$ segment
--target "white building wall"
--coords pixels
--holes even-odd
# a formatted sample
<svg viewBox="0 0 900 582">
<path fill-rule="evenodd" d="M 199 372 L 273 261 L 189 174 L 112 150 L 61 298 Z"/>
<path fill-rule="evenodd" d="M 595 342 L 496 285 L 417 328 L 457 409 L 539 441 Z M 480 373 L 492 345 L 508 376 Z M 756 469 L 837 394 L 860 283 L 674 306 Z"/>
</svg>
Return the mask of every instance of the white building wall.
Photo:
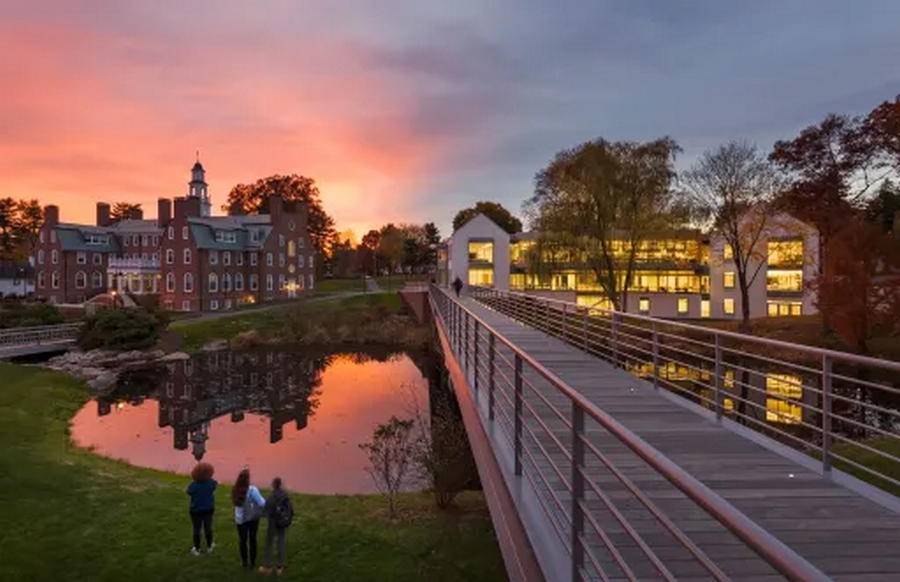
<svg viewBox="0 0 900 582">
<path fill-rule="evenodd" d="M 33 293 L 35 289 L 33 282 L 30 281 L 26 282 L 21 280 L 7 279 L 0 279 L 0 295 L 5 297 L 12 296 L 23 296 L 23 294 Z"/>
<path fill-rule="evenodd" d="M 451 236 L 448 244 L 449 263 L 448 268 L 449 272 L 448 283 L 451 284 L 458 277 L 468 288 L 468 278 L 469 262 L 468 245 L 470 240 L 484 240 L 489 239 L 493 241 L 493 271 L 494 289 L 509 291 L 510 273 L 510 235 L 484 215 L 480 213 L 464 225 Z"/>
<path fill-rule="evenodd" d="M 818 275 L 819 250 L 817 229 L 788 215 L 782 214 L 767 218 L 767 224 L 757 243 L 755 254 L 761 259 L 766 258 L 769 239 L 800 237 L 803 241 L 803 296 L 792 297 L 782 296 L 769 296 L 766 283 L 769 265 L 764 261 L 749 289 L 750 318 L 767 317 L 767 304 L 769 300 L 782 301 L 798 301 L 802 303 L 802 311 L 804 315 L 817 313 L 815 305 L 816 295 L 806 287 Z M 724 260 L 725 239 L 718 235 L 712 235 L 710 243 L 710 297 L 712 318 L 731 318 L 738 319 L 742 317 L 741 295 L 734 260 Z M 727 290 L 724 286 L 724 277 L 726 272 L 735 273 L 735 287 Z M 735 306 L 734 315 L 726 315 L 724 311 L 724 303 L 727 298 L 733 298 Z M 748 268 L 748 277 L 752 277 L 758 266 L 759 262 L 751 262 Z"/>
</svg>

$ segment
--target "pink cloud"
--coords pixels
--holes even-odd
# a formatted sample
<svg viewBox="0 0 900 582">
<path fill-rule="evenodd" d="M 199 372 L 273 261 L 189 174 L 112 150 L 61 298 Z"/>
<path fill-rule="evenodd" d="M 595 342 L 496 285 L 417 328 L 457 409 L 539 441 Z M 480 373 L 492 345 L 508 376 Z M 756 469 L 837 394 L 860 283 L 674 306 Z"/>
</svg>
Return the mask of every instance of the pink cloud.
<svg viewBox="0 0 900 582">
<path fill-rule="evenodd" d="M 310 35 L 282 38 L 259 36 L 228 28 L 196 38 L 189 27 L 163 36 L 92 30 L 49 23 L 0 26 L 0 53 L 17 57 L 0 61 L 0 78 L 15 80 L 0 95 L 0 179 L 5 195 L 33 198 L 62 205 L 63 220 L 90 221 L 95 200 L 128 200 L 143 203 L 152 214 L 156 197 L 183 195 L 194 150 L 199 148 L 217 204 L 223 202 L 231 186 L 273 173 L 303 173 L 319 181 L 326 207 L 341 225 L 361 230 L 398 218 L 389 211 L 409 199 L 453 145 L 419 135 L 410 121 L 416 105 L 411 95 L 370 71 L 368 55 L 359 44 Z"/>
</svg>

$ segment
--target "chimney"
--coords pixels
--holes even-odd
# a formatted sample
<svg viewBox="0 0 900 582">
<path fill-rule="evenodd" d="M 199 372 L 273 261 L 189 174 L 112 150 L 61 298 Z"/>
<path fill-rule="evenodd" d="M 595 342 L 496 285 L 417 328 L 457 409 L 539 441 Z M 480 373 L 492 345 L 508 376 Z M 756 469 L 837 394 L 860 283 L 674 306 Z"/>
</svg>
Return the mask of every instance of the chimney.
<svg viewBox="0 0 900 582">
<path fill-rule="evenodd" d="M 54 205 L 49 205 L 44 208 L 44 220 L 45 224 L 50 225 L 55 225 L 59 223 L 59 210 L 58 206 Z"/>
<path fill-rule="evenodd" d="M 171 200 L 164 198 L 158 198 L 158 215 L 157 222 L 160 227 L 166 227 L 172 218 L 172 205 Z"/>
<path fill-rule="evenodd" d="M 270 216 L 271 224 L 275 225 L 280 221 L 281 215 L 284 209 L 284 202 L 282 197 L 278 194 L 272 194 L 268 199 L 268 212 Z"/>
<path fill-rule="evenodd" d="M 201 216 L 201 202 L 200 198 L 194 197 L 183 197 L 179 198 L 176 198 L 174 207 L 175 211 L 175 218 L 180 219 L 180 218 L 197 217 Z"/>
<path fill-rule="evenodd" d="M 239 216 L 244 215 L 243 205 L 240 201 L 235 201 L 230 204 L 228 212 L 229 216 Z"/>
<path fill-rule="evenodd" d="M 143 209 L 141 208 L 137 208 L 132 211 L 130 216 L 128 217 L 134 220 L 143 220 Z"/>
<path fill-rule="evenodd" d="M 110 225 L 112 221 L 110 215 L 110 205 L 102 202 L 98 202 L 96 206 L 96 225 L 101 227 L 105 227 Z"/>
</svg>

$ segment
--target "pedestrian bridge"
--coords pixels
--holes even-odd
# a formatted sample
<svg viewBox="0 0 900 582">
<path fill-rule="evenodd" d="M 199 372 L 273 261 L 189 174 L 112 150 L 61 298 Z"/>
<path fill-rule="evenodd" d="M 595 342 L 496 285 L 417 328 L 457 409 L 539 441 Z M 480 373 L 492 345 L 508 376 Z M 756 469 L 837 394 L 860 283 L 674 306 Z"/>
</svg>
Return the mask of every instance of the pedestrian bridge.
<svg viewBox="0 0 900 582">
<path fill-rule="evenodd" d="M 45 353 L 65 351 L 73 347 L 83 324 L 77 323 L 17 328 L 0 330 L 0 360 Z"/>
<path fill-rule="evenodd" d="M 645 317 L 606 312 L 526 295 L 474 288 L 463 298 L 433 286 L 427 294 L 508 571 L 512 581 L 677 580 L 783 580 L 868 582 L 900 580 L 900 500 L 884 490 L 899 486 L 888 468 L 899 461 L 869 439 L 897 441 L 897 389 L 884 379 L 900 373 L 898 364 Z M 854 447 L 879 462 L 864 463 L 851 453 Z M 839 469 L 844 469 L 883 485 L 878 489 Z"/>
</svg>

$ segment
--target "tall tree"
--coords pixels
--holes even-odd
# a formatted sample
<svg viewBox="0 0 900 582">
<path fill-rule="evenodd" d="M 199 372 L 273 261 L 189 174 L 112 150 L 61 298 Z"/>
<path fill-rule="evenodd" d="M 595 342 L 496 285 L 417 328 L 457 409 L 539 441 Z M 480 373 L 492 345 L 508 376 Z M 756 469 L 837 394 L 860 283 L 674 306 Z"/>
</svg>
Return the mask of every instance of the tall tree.
<svg viewBox="0 0 900 582">
<path fill-rule="evenodd" d="M 306 203 L 308 208 L 308 226 L 311 243 L 320 254 L 327 255 L 335 230 L 335 223 L 332 217 L 324 210 L 319 189 L 313 179 L 292 173 L 291 175 L 275 175 L 260 179 L 252 184 L 238 184 L 231 191 L 223 208 L 230 213 L 237 211 L 247 214 L 263 213 L 268 211 L 268 200 L 271 195 L 279 195 L 286 201 Z"/>
<path fill-rule="evenodd" d="M 377 255 L 381 240 L 381 231 L 372 229 L 363 236 L 360 243 L 357 248 L 358 262 L 364 273 L 369 273 L 376 274 L 377 268 L 378 256 Z"/>
<path fill-rule="evenodd" d="M 142 208 L 141 204 L 122 202 L 115 202 L 111 210 L 110 215 L 112 220 L 117 221 L 136 218 L 140 215 Z"/>
<path fill-rule="evenodd" d="M 431 267 L 437 265 L 437 248 L 441 241 L 440 232 L 437 226 L 432 222 L 424 224 L 425 242 L 426 247 L 424 253 L 423 262 L 427 267 Z"/>
<path fill-rule="evenodd" d="M 891 180 L 885 180 L 874 197 L 866 204 L 866 213 L 870 221 L 880 227 L 883 232 L 893 232 L 897 235 L 900 235 L 896 228 L 900 219 L 900 187 L 896 186 Z"/>
<path fill-rule="evenodd" d="M 37 246 L 38 238 L 40 230 L 43 224 L 43 210 L 38 200 L 33 199 L 31 200 L 19 200 L 16 206 L 16 211 L 15 228 L 21 244 L 29 252 Z"/>
<path fill-rule="evenodd" d="M 453 230 L 456 231 L 478 214 L 483 214 L 489 218 L 509 234 L 515 234 L 522 231 L 522 222 L 508 210 L 500 204 L 496 202 L 480 201 L 473 206 L 459 211 L 453 219 Z"/>
<path fill-rule="evenodd" d="M 818 275 L 823 273 L 827 251 L 834 247 L 829 242 L 840 229 L 846 216 L 854 211 L 860 200 L 872 186 L 869 173 L 875 161 L 871 142 L 862 130 L 860 119 L 830 114 L 819 124 L 805 128 L 793 140 L 776 142 L 769 158 L 788 177 L 789 183 L 779 201 L 783 208 L 798 218 L 815 226 L 818 233 L 819 250 Z M 830 311 L 822 311 L 824 333 L 831 333 Z M 825 287 L 822 292 L 828 293 L 829 287 Z"/>
<path fill-rule="evenodd" d="M 779 191 L 780 183 L 776 171 L 755 146 L 745 142 L 732 141 L 713 150 L 705 152 L 689 171 L 684 173 L 684 182 L 688 187 L 692 209 L 714 229 L 732 249 L 736 275 L 741 297 L 743 330 L 749 331 L 751 324 L 749 291 L 765 263 L 767 252 L 767 242 L 763 236 L 770 214 L 772 202 Z"/>
<path fill-rule="evenodd" d="M 862 129 L 866 137 L 870 140 L 870 144 L 883 159 L 884 163 L 893 167 L 894 171 L 900 172 L 900 94 L 892 101 L 885 101 L 870 112 L 863 122 Z"/>
<path fill-rule="evenodd" d="M 900 248 L 896 235 L 885 233 L 876 225 L 852 213 L 844 216 L 843 225 L 829 241 L 824 269 L 811 286 L 817 293 L 817 307 L 823 313 L 831 313 L 830 324 L 837 335 L 862 353 L 870 353 L 869 341 L 872 337 L 895 335 L 900 329 Z"/>
<path fill-rule="evenodd" d="M 559 153 L 535 178 L 535 194 L 526 203 L 526 208 L 542 233 L 549 233 L 555 243 L 577 257 L 583 257 L 609 300 L 617 310 L 627 310 L 628 289 L 631 285 L 639 248 L 652 234 L 681 221 L 679 214 L 683 209 L 672 187 L 675 178 L 674 161 L 679 148 L 676 142 L 668 137 L 648 142 L 610 142 L 598 139 Z"/>
<path fill-rule="evenodd" d="M 0 257 L 5 258 L 11 258 L 15 253 L 17 249 L 16 223 L 17 217 L 17 202 L 12 198 L 8 197 L 6 198 L 0 198 Z"/>
<path fill-rule="evenodd" d="M 378 250 L 379 255 L 384 259 L 391 272 L 395 271 L 397 266 L 401 264 L 403 259 L 404 241 L 406 238 L 402 230 L 390 222 L 380 230 L 380 238 Z"/>
</svg>

